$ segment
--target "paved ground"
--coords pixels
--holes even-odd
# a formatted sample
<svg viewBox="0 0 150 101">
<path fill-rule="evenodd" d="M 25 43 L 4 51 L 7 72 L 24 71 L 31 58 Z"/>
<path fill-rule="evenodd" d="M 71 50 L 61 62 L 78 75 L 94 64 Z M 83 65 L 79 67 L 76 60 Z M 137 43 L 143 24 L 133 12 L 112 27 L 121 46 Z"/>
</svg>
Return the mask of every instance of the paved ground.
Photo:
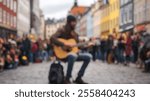
<svg viewBox="0 0 150 101">
<path fill-rule="evenodd" d="M 144 84 L 142 83 L 150 84 L 150 73 L 146 74 L 142 73 L 140 69 L 136 68 L 133 66 L 127 67 L 120 65 L 108 65 L 99 61 L 95 62 L 91 62 L 91 63 L 88 68 L 84 77 L 84 80 L 90 83 L 95 84 Z M 30 66 L 26 67 L 19 67 L 18 69 L 14 70 L 10 70 L 0 73 L 0 84 L 47 84 L 48 82 L 48 78 L 47 80 L 50 63 L 43 63 L 41 64 L 31 64 Z M 76 63 L 74 67 L 73 74 L 73 78 L 75 78 L 80 66 L 81 66 L 81 63 Z M 65 65 L 64 63 L 64 67 L 66 67 L 66 63 Z M 66 68 L 64 69 L 66 72 Z"/>
</svg>

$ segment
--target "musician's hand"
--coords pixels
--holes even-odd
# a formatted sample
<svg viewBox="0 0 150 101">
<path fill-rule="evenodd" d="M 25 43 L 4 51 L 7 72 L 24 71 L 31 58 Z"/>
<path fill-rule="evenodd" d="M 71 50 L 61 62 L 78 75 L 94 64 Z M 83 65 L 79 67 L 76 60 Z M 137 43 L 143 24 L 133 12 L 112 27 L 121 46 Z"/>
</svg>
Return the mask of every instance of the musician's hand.
<svg viewBox="0 0 150 101">
<path fill-rule="evenodd" d="M 91 42 L 87 45 L 90 46 L 94 46 L 94 44 L 95 43 Z"/>
<path fill-rule="evenodd" d="M 77 45 L 70 43 L 65 43 L 65 46 L 71 48 Z"/>
</svg>

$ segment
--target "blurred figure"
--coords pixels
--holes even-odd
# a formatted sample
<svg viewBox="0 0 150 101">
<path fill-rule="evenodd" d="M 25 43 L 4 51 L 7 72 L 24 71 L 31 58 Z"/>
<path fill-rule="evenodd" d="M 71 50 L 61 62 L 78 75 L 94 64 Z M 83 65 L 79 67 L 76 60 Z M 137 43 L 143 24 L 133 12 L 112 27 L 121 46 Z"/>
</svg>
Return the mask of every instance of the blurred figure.
<svg viewBox="0 0 150 101">
<path fill-rule="evenodd" d="M 32 60 L 33 64 L 35 62 L 37 57 L 38 57 L 38 46 L 36 40 L 31 40 L 32 44 L 31 46 L 33 46 L 31 48 L 32 58 L 33 56 Z"/>
<path fill-rule="evenodd" d="M 118 48 L 118 41 L 117 37 L 115 38 L 114 39 L 114 43 L 113 41 L 114 45 L 113 46 L 114 58 L 115 63 L 118 64 L 119 63 L 119 59 Z"/>
<path fill-rule="evenodd" d="M 93 59 L 93 61 L 97 61 L 95 60 L 99 58 L 99 47 L 100 43 L 99 40 L 95 39 L 97 38 L 92 38 L 91 37 L 90 42 L 94 42 L 92 46 L 90 47 L 92 47 L 91 52 Z"/>
<path fill-rule="evenodd" d="M 132 33 L 130 32 L 128 32 L 127 35 L 127 40 L 125 48 L 126 60 L 125 65 L 129 66 L 130 62 L 131 62 L 132 50 L 132 38 L 131 37 Z"/>
<path fill-rule="evenodd" d="M 124 55 L 125 49 L 125 42 L 126 44 L 125 39 L 123 35 L 124 34 L 121 34 L 119 39 L 118 42 L 118 57 L 119 55 L 118 59 L 119 61 L 117 62 L 122 63 L 126 62 L 125 61 L 125 57 Z"/>
<path fill-rule="evenodd" d="M 47 61 L 48 59 L 47 44 L 46 40 L 43 40 L 42 45 L 42 49 L 43 47 L 42 52 L 42 60 Z"/>
<path fill-rule="evenodd" d="M 134 35 L 132 43 L 133 54 L 134 56 L 133 62 L 136 63 L 137 63 L 139 55 L 139 46 L 140 44 L 139 39 L 137 34 L 135 35 Z"/>
<path fill-rule="evenodd" d="M 143 63 L 144 63 L 144 67 L 145 67 L 143 72 L 146 73 L 148 73 L 150 71 L 149 62 L 150 56 L 149 58 L 150 44 L 150 33 L 147 32 L 147 29 L 145 29 L 141 36 L 141 42 L 143 43 L 143 47 L 141 49 L 140 53 L 140 57 Z"/>
<path fill-rule="evenodd" d="M 0 72 L 2 72 L 4 68 L 5 63 L 4 58 L 5 60 L 4 55 L 4 50 L 3 43 L 3 39 L 0 38 Z"/>
<path fill-rule="evenodd" d="M 105 39 L 101 39 L 101 46 L 100 47 L 102 60 L 104 63 L 106 61 L 107 49 L 107 40 Z"/>
<path fill-rule="evenodd" d="M 46 48 L 48 55 L 48 60 L 52 60 L 53 58 L 53 48 L 51 47 L 53 47 L 50 40 L 47 40 L 47 50 Z"/>
<path fill-rule="evenodd" d="M 114 46 L 113 36 L 111 35 L 109 35 L 107 42 L 107 61 L 109 64 L 113 63 L 113 44 Z"/>
<path fill-rule="evenodd" d="M 27 35 L 24 35 L 23 38 L 23 43 L 22 41 L 23 47 L 23 52 L 26 57 L 27 55 L 28 60 L 31 62 L 32 61 L 30 56 L 31 48 L 31 42 Z"/>
</svg>

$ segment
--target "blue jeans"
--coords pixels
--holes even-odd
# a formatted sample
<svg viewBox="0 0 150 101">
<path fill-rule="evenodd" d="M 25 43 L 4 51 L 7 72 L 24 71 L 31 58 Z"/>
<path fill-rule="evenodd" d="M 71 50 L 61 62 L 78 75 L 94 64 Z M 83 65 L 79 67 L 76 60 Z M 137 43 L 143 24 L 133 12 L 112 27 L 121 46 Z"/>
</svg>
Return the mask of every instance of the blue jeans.
<svg viewBox="0 0 150 101">
<path fill-rule="evenodd" d="M 33 62 L 33 54 L 34 53 L 30 52 L 29 60 L 32 64 Z"/>
<path fill-rule="evenodd" d="M 48 60 L 48 52 L 46 51 L 42 51 L 42 56 L 43 60 L 46 60 L 44 61 Z"/>
<path fill-rule="evenodd" d="M 125 62 L 124 51 L 124 49 L 119 49 L 118 52 L 119 57 L 119 61 L 117 62 L 124 63 Z"/>
<path fill-rule="evenodd" d="M 117 62 L 119 62 L 119 50 L 117 46 L 114 50 L 114 57 Z"/>
<path fill-rule="evenodd" d="M 102 61 L 106 61 L 107 51 L 108 50 L 101 50 L 101 57 Z"/>
<path fill-rule="evenodd" d="M 81 67 L 80 71 L 78 73 L 78 78 L 82 78 L 88 65 L 89 64 L 92 57 L 90 54 L 87 53 L 83 54 L 85 53 L 80 53 L 82 54 L 74 55 L 73 54 L 68 56 L 67 60 L 68 62 L 68 66 L 67 70 L 66 79 L 70 80 L 69 79 L 72 77 L 71 73 L 72 75 L 72 71 L 75 61 L 83 61 L 83 65 Z"/>
</svg>

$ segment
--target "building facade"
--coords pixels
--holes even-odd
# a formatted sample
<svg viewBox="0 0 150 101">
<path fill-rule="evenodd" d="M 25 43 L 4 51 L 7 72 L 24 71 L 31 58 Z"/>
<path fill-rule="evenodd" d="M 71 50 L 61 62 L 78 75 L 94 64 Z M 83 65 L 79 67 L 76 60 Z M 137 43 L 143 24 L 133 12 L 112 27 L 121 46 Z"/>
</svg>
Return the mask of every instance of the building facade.
<svg viewBox="0 0 150 101">
<path fill-rule="evenodd" d="M 17 3 L 18 5 L 17 0 L 0 0 L 0 37 L 7 37 L 11 35 L 15 35 L 16 37 L 17 31 Z"/>
<path fill-rule="evenodd" d="M 40 9 L 39 0 L 30 0 L 31 16 L 31 28 L 30 26 L 31 30 L 30 28 L 30 33 L 36 36 L 40 35 L 40 24 L 41 26 L 40 17 Z"/>
<path fill-rule="evenodd" d="M 87 11 L 88 7 L 84 6 L 80 6 L 78 5 L 78 1 L 76 0 L 74 0 L 74 4 L 70 11 L 69 10 L 69 14 L 76 16 L 75 17 L 79 16 L 83 14 Z"/>
<path fill-rule="evenodd" d="M 30 32 L 30 0 L 18 0 L 18 4 L 17 19 L 17 32 L 19 36 L 23 36 L 23 34 L 29 34 Z"/>
<path fill-rule="evenodd" d="M 45 39 L 46 38 L 45 33 L 45 20 L 44 15 L 41 9 L 40 14 L 40 24 L 41 22 L 40 29 L 40 37 L 41 39 Z"/>
<path fill-rule="evenodd" d="M 119 25 L 120 18 L 119 20 L 120 14 L 120 1 L 118 0 L 109 0 L 109 33 L 112 34 L 117 34 L 119 31 L 119 27 L 120 23 Z M 115 36 L 117 37 L 117 35 L 112 35 Z M 116 33 L 114 33 L 115 30 Z"/>
<path fill-rule="evenodd" d="M 105 39 L 105 41 L 108 37 L 109 33 L 109 5 L 108 1 L 106 2 L 107 1 L 104 2 L 103 0 L 101 1 L 102 5 L 100 8 L 101 12 L 100 28 L 101 29 L 100 33 L 101 33 L 100 37 L 101 39 Z"/>
<path fill-rule="evenodd" d="M 92 11 L 93 25 L 93 36 L 96 37 L 100 37 L 101 31 L 100 25 L 101 15 L 101 9 L 100 11 L 101 2 L 97 1 L 92 7 Z"/>
<path fill-rule="evenodd" d="M 133 0 L 120 0 L 120 32 L 123 33 L 129 31 L 133 31 L 134 25 L 134 5 Z"/>
<path fill-rule="evenodd" d="M 45 22 L 45 33 L 46 39 L 50 39 L 53 34 L 55 34 L 58 29 L 63 27 L 65 25 L 66 21 L 65 19 L 56 20 L 54 19 L 47 19 Z"/>
<path fill-rule="evenodd" d="M 146 26 L 148 31 L 150 34 L 150 0 L 134 0 L 134 22 L 135 26 L 134 31 L 136 32 L 140 32 L 144 30 L 145 30 Z"/>
<path fill-rule="evenodd" d="M 87 36 L 87 17 L 85 13 L 82 17 L 81 15 L 80 24 L 80 32 L 78 33 L 80 37 L 81 36 Z"/>
<path fill-rule="evenodd" d="M 87 37 L 89 38 L 93 37 L 93 20 L 91 8 L 90 7 L 86 13 L 87 23 Z"/>
<path fill-rule="evenodd" d="M 93 36 L 93 21 L 91 8 L 87 8 L 89 9 L 81 16 L 78 16 L 77 19 L 76 32 L 80 35 L 78 36 L 84 37 L 88 37 L 89 38 Z"/>
</svg>

